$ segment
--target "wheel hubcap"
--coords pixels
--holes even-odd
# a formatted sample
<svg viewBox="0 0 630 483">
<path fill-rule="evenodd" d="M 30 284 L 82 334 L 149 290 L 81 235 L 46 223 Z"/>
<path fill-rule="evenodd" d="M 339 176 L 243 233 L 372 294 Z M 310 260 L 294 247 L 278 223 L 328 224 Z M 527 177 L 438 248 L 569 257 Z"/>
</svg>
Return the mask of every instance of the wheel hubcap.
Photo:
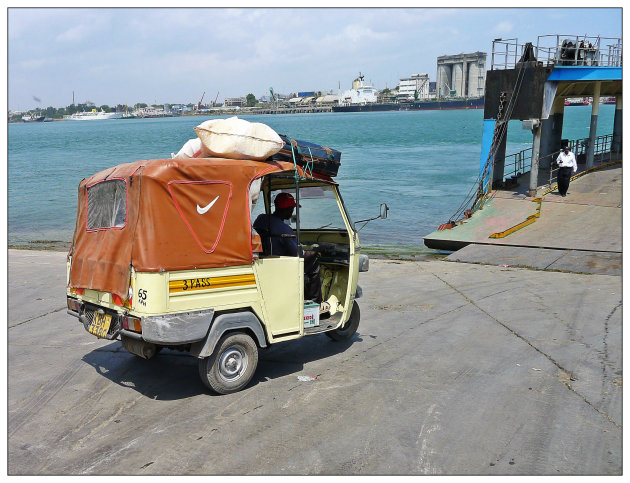
<svg viewBox="0 0 630 483">
<path fill-rule="evenodd" d="M 229 348 L 220 356 L 219 369 L 220 375 L 226 380 L 233 381 L 239 378 L 246 369 L 248 361 L 245 353 L 236 348 Z"/>
</svg>

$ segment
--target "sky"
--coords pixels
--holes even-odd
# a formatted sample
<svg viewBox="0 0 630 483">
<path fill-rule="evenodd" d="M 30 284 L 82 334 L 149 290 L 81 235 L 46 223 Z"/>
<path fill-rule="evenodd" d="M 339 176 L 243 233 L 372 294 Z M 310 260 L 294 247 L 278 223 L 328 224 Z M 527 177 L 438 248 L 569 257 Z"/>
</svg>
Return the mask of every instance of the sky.
<svg viewBox="0 0 630 483">
<path fill-rule="evenodd" d="M 519 43 L 536 42 L 538 35 L 559 34 L 622 37 L 622 8 L 581 9 L 561 8 L 501 9 L 479 8 L 261 8 L 228 9 L 224 8 L 188 9 L 166 8 L 9 8 L 7 16 L 8 110 L 26 110 L 41 107 L 64 107 L 72 103 L 92 102 L 97 105 L 197 103 L 205 91 L 204 103 L 252 94 L 258 98 L 269 94 L 269 87 L 282 94 L 306 91 L 338 92 L 349 88 L 361 71 L 367 81 L 379 89 L 396 86 L 400 78 L 424 72 L 435 82 L 438 56 L 481 51 L 490 54 L 494 38 L 517 38 Z"/>
</svg>

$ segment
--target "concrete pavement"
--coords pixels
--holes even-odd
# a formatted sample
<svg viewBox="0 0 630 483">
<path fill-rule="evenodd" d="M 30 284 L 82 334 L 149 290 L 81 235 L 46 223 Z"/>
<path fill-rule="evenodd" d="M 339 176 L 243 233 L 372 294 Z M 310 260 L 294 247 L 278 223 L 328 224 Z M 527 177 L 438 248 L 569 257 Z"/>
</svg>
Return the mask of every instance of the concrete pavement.
<svg viewBox="0 0 630 483">
<path fill-rule="evenodd" d="M 211 395 L 198 378 L 196 359 L 167 349 L 148 362 L 126 352 L 119 342 L 96 340 L 74 318 L 65 314 L 65 253 L 9 250 L 8 333 L 8 471 L 10 475 L 43 474 L 284 474 L 601 475 L 622 473 L 621 276 L 531 270 L 439 261 L 412 262 L 371 260 L 370 272 L 362 273 L 361 326 L 351 342 L 335 343 L 322 334 L 275 346 L 262 353 L 253 382 L 242 392 L 225 396 Z M 299 381 L 300 375 L 318 376 L 314 381 Z"/>
</svg>

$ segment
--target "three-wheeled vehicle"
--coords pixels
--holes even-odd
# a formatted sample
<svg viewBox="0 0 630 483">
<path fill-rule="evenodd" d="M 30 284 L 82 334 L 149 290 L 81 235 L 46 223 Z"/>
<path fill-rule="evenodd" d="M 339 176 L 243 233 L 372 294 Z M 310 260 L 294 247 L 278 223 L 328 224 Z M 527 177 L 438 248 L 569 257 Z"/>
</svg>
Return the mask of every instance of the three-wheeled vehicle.
<svg viewBox="0 0 630 483">
<path fill-rule="evenodd" d="M 358 273 L 368 269 L 368 257 L 360 254 L 359 238 L 332 176 L 277 157 L 261 161 L 216 158 L 158 159 L 118 165 L 83 180 L 79 185 L 77 222 L 67 264 L 67 312 L 78 318 L 88 332 L 102 339 L 120 339 L 126 350 L 143 358 L 151 358 L 162 348 L 182 350 L 199 359 L 199 373 L 204 384 L 221 395 L 237 391 L 248 385 L 257 367 L 258 351 L 278 342 L 324 332 L 334 340 L 350 338 L 356 331 L 360 321 Z M 299 248 L 297 257 L 263 254 L 262 241 L 251 225 L 259 213 L 272 213 L 274 197 L 283 192 L 292 193 L 298 203 L 292 223 Z M 319 250 L 322 299 L 330 306 L 327 312 L 320 314 L 320 306 L 304 298 L 304 248 Z"/>
</svg>

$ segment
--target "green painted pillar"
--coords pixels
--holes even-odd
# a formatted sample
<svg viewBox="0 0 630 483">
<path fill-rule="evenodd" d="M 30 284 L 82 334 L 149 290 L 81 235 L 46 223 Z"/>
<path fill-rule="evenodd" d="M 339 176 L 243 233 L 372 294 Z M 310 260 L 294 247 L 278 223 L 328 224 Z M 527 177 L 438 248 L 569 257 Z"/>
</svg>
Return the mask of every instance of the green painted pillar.
<svg viewBox="0 0 630 483">
<path fill-rule="evenodd" d="M 616 153 L 622 153 L 622 95 L 620 94 L 616 96 L 616 108 L 614 118 L 614 122 L 612 144 L 612 151 Z"/>
<path fill-rule="evenodd" d="M 493 160 L 492 179 L 493 186 L 501 186 L 504 179 L 505 159 L 508 123 L 506 122 L 495 128 L 499 130 L 504 130 L 500 143 L 496 148 Z"/>
<path fill-rule="evenodd" d="M 529 185 L 528 196 L 535 197 L 536 195 L 538 184 L 538 179 L 539 157 L 542 133 L 542 123 L 539 123 L 537 127 L 533 129 L 534 138 L 532 148 L 532 153 L 530 177 Z"/>
<path fill-rule="evenodd" d="M 549 117 L 550 118 L 542 120 L 542 133 L 540 149 L 539 165 L 541 169 L 549 169 L 552 159 L 556 156 L 561 147 L 562 132 L 563 128 L 564 104 L 564 97 L 555 97 Z"/>
<path fill-rule="evenodd" d="M 593 99 L 589 138 L 589 143 L 586 155 L 586 169 L 592 168 L 594 164 L 594 160 L 595 140 L 597 136 L 597 125 L 599 108 L 601 87 L 601 81 L 597 81 L 594 86 Z"/>
</svg>

